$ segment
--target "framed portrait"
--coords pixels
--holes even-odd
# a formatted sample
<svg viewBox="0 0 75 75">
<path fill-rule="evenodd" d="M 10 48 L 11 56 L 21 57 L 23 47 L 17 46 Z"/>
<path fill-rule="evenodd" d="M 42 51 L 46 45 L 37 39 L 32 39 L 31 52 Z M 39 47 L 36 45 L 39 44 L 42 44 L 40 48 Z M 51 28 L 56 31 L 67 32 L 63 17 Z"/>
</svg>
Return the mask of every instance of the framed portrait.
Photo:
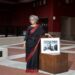
<svg viewBox="0 0 75 75">
<path fill-rule="evenodd" d="M 36 3 L 34 1 L 33 3 L 33 7 L 36 7 Z"/>
<path fill-rule="evenodd" d="M 46 54 L 55 55 L 60 54 L 60 38 L 41 38 L 41 53 Z"/>
<path fill-rule="evenodd" d="M 48 0 L 43 0 L 43 5 L 46 5 L 47 1 Z"/>
<path fill-rule="evenodd" d="M 33 3 L 33 7 L 38 7 L 38 1 L 34 1 Z"/>
<path fill-rule="evenodd" d="M 39 6 L 42 6 L 42 1 L 40 0 L 39 2 Z"/>
</svg>

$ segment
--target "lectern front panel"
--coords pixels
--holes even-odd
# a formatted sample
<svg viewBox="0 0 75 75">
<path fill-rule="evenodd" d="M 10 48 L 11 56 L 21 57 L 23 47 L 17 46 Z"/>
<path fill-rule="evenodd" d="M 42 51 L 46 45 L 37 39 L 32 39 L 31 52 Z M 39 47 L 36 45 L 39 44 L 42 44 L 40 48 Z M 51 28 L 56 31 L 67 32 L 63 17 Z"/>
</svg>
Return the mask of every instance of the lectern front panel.
<svg viewBox="0 0 75 75">
<path fill-rule="evenodd" d="M 68 54 L 64 53 L 59 54 L 61 55 L 52 55 L 44 54 L 40 54 L 40 69 L 47 72 L 56 74 L 59 73 L 65 72 L 68 71 Z"/>
</svg>

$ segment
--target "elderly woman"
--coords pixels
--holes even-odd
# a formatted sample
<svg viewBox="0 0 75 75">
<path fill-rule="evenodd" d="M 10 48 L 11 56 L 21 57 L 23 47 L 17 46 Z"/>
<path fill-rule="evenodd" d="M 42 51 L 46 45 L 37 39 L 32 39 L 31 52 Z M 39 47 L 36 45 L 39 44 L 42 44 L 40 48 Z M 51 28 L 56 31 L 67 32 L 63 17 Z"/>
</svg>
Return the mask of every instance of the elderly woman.
<svg viewBox="0 0 75 75">
<path fill-rule="evenodd" d="M 29 18 L 31 24 L 28 28 L 26 32 L 26 60 L 27 64 L 26 68 L 26 72 L 38 72 L 39 66 L 39 56 L 40 52 L 39 45 L 40 39 L 41 37 L 44 33 L 44 29 L 43 29 L 42 25 L 38 24 L 38 20 L 39 20 L 38 16 L 34 15 L 31 15 Z M 47 34 L 45 34 L 45 35 L 49 35 Z"/>
<path fill-rule="evenodd" d="M 44 31 L 41 25 L 38 24 L 38 20 L 39 20 L 38 16 L 35 15 L 31 15 L 29 18 L 31 24 L 28 28 L 26 32 L 26 62 L 27 60 L 26 72 L 38 72 L 39 66 L 39 56 L 40 52 L 39 45 L 39 41 L 40 37 L 44 34 Z"/>
</svg>

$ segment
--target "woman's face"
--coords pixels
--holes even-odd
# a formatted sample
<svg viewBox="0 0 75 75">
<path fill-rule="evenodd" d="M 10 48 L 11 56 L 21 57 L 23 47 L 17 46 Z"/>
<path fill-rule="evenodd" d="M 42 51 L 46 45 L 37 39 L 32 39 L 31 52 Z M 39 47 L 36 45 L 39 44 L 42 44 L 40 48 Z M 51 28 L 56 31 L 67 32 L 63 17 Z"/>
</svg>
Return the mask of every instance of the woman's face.
<svg viewBox="0 0 75 75">
<path fill-rule="evenodd" d="M 31 24 L 35 24 L 37 22 L 32 18 L 31 17 L 30 22 Z"/>
</svg>

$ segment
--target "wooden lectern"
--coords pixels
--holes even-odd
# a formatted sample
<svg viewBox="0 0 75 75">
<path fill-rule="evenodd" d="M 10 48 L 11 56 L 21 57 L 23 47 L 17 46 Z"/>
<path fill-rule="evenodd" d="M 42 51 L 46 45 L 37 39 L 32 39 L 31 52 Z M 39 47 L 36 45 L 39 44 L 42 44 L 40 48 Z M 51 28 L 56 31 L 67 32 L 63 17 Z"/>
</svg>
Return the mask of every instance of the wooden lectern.
<svg viewBox="0 0 75 75">
<path fill-rule="evenodd" d="M 52 55 L 44 54 L 40 54 L 40 65 L 39 65 L 41 70 L 51 73 L 55 74 L 64 72 L 68 71 L 68 67 L 69 69 L 68 64 L 68 54 L 66 53 L 62 53 L 59 55 Z"/>
<path fill-rule="evenodd" d="M 51 55 L 46 53 L 45 55 L 43 52 L 41 52 L 39 62 L 39 66 L 40 70 L 44 70 L 43 71 L 55 74 L 60 73 L 67 72 L 69 68 L 68 65 L 68 53 L 61 53 L 57 55 Z M 50 38 L 51 38 L 53 37 L 49 34 L 46 35 Z M 58 38 L 58 42 L 61 42 L 59 40 Z M 43 43 L 40 44 L 43 46 Z M 51 47 L 52 46 L 48 47 L 51 48 Z M 59 44 L 61 43 L 56 43 Z M 58 47 L 57 48 L 60 50 Z M 50 41 L 50 39 L 48 40 Z M 41 41 L 42 43 L 42 40 Z M 45 41 L 46 41 L 46 40 L 45 39 Z M 50 44 L 51 44 L 52 43 L 50 43 Z M 43 48 L 42 49 L 43 51 Z"/>
</svg>

